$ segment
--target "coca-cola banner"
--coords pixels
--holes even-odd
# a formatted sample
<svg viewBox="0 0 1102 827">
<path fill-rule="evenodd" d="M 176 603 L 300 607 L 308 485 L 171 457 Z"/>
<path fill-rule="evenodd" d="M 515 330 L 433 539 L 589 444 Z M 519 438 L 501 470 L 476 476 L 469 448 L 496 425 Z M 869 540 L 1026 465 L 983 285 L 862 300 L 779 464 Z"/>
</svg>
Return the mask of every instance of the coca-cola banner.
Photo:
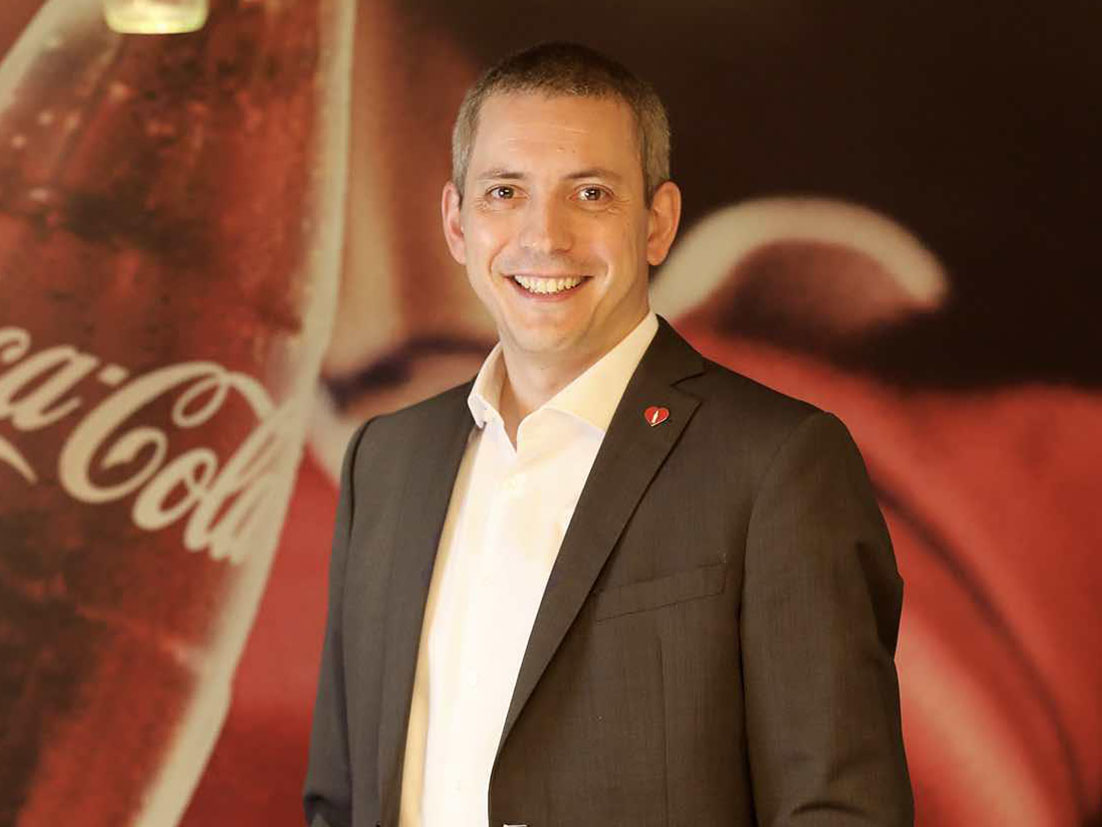
<svg viewBox="0 0 1102 827">
<path fill-rule="evenodd" d="M 680 238 L 653 281 L 652 305 L 709 358 L 838 414 L 851 430 L 869 467 L 906 585 L 898 658 L 906 744 L 920 825 L 1102 825 L 1102 515 L 1102 366 L 1095 253 L 1102 87 L 1095 46 L 1102 6 L 1061 0 L 1035 12 L 990 3 L 616 2 L 451 3 L 440 0 L 4 0 L 0 31 L 0 825 L 302 825 L 301 793 L 321 645 L 337 470 L 347 438 L 361 421 L 470 379 L 496 339 L 492 324 L 446 249 L 439 225 L 439 190 L 450 173 L 450 130 L 462 93 L 484 65 L 538 40 L 577 39 L 620 59 L 655 85 L 671 111 L 674 173 L 686 200 Z"/>
</svg>

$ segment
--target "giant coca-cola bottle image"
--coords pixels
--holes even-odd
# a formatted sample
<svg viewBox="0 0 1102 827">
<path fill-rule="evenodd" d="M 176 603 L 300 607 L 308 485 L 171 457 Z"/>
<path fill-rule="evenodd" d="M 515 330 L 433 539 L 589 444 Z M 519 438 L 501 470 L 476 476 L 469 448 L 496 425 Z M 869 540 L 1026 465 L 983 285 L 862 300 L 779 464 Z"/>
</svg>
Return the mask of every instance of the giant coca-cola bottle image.
<svg viewBox="0 0 1102 827">
<path fill-rule="evenodd" d="M 227 708 L 230 680 L 262 592 L 302 449 L 305 419 L 333 311 L 342 218 L 352 0 L 214 0 L 206 26 L 191 35 L 120 35 L 106 27 L 100 0 L 49 0 L 0 65 L 0 825 L 175 825 L 211 750 Z"/>
</svg>

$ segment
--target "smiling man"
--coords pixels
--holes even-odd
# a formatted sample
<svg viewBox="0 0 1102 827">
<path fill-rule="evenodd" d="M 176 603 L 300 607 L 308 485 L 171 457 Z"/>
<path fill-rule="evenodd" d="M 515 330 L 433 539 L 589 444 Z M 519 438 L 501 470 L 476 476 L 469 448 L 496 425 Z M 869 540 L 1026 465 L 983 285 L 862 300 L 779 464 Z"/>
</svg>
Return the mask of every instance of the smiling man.
<svg viewBox="0 0 1102 827">
<path fill-rule="evenodd" d="M 913 821 L 893 656 L 903 595 L 891 544 L 858 450 L 838 417 L 749 380 L 702 357 L 647 304 L 649 269 L 663 262 L 677 232 L 681 194 L 669 178 L 669 127 L 654 90 L 616 63 L 577 44 L 546 44 L 512 56 L 483 75 L 466 95 L 453 132 L 453 177 L 441 195 L 445 239 L 496 324 L 499 340 L 471 381 L 421 403 L 363 423 L 346 450 L 330 569 L 329 609 L 304 795 L 308 825 L 414 827 L 757 824 L 904 825 Z"/>
<path fill-rule="evenodd" d="M 662 263 L 677 231 L 681 193 L 668 176 L 668 127 L 658 101 L 643 88 L 634 91 L 632 103 L 611 95 L 545 94 L 498 81 L 492 72 L 461 109 L 456 136 L 454 180 L 445 186 L 442 207 L 446 240 L 455 259 L 466 267 L 473 288 L 496 322 L 506 369 L 500 404 L 507 431 L 514 440 L 517 424 L 614 347 L 648 315 L 648 268 Z M 572 82 L 585 89 L 584 78 L 557 79 L 565 87 Z M 651 124 L 651 135 L 639 128 L 644 118 Z M 640 159 L 646 154 L 651 160 L 646 169 Z"/>
</svg>

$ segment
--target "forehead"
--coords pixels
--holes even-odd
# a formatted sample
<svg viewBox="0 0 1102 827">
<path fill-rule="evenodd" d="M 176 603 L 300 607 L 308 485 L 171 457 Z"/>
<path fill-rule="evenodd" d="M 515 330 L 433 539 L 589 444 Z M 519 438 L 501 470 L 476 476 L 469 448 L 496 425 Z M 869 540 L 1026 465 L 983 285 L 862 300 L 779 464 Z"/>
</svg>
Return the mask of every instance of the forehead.
<svg viewBox="0 0 1102 827">
<path fill-rule="evenodd" d="M 622 173 L 639 164 L 638 139 L 634 116 L 628 105 L 618 99 L 571 96 L 550 96 L 534 93 L 501 93 L 488 96 L 480 108 L 477 129 L 471 152 L 470 171 L 477 175 L 483 167 L 527 163 L 545 165 L 582 163 L 613 168 Z"/>
</svg>

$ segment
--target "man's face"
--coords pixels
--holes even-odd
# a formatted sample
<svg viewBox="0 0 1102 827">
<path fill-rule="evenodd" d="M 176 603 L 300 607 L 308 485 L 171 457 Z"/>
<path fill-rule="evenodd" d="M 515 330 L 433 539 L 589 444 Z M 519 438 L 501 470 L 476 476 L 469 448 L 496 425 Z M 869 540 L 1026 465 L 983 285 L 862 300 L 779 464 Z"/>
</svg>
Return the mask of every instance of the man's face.
<svg viewBox="0 0 1102 827">
<path fill-rule="evenodd" d="M 673 239 L 680 210 L 679 194 L 672 182 L 662 186 L 648 209 L 634 118 L 630 109 L 618 100 L 532 94 L 496 94 L 483 102 L 461 203 L 453 184 L 446 184 L 442 204 L 445 232 L 453 256 L 465 266 L 473 289 L 493 317 L 505 348 L 539 364 L 586 364 L 606 352 L 638 323 L 648 309 L 648 265 L 661 264 Z"/>
</svg>

